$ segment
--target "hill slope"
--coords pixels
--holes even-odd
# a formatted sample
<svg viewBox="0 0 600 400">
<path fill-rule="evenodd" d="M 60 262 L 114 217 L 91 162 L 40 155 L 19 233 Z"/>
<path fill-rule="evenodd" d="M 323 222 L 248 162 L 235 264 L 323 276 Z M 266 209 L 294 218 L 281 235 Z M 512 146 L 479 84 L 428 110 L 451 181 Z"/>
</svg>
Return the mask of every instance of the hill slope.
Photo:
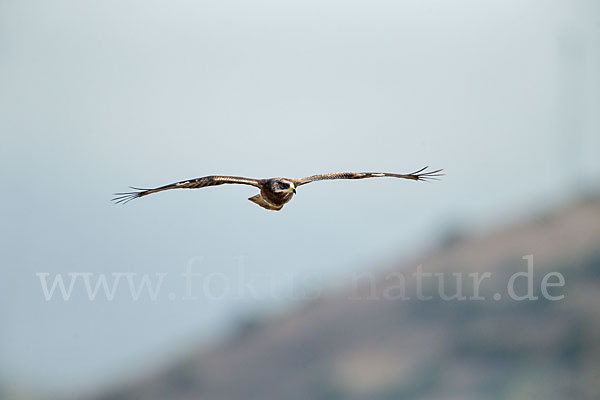
<svg viewBox="0 0 600 400">
<path fill-rule="evenodd" d="M 242 399 L 246 400 L 355 399 L 513 399 L 532 398 L 555 399 L 600 399 L 600 239 L 600 202 L 594 200 L 571 205 L 552 215 L 501 229 L 483 236 L 450 241 L 431 253 L 373 276 L 363 276 L 347 289 L 331 294 L 286 315 L 247 329 L 234 338 L 211 349 L 205 349 L 170 367 L 99 397 L 103 399 Z M 522 256 L 534 255 L 533 295 L 540 297 L 537 301 L 515 301 L 508 297 L 507 285 L 512 274 L 527 270 L 527 261 Z M 463 295 L 473 297 L 473 283 L 468 274 L 490 272 L 490 277 L 482 280 L 479 294 L 486 300 L 443 300 L 441 296 L 457 292 L 453 273 L 460 273 Z M 545 300 L 539 290 L 543 277 L 554 270 L 565 277 L 565 286 L 549 288 L 549 294 L 566 296 L 560 301 Z M 432 295 L 430 300 L 417 300 L 415 272 L 420 264 L 424 272 L 442 273 L 446 291 L 440 295 L 438 278 L 423 278 L 423 296 Z M 525 277 L 515 279 L 515 292 L 522 295 L 529 289 Z"/>
</svg>

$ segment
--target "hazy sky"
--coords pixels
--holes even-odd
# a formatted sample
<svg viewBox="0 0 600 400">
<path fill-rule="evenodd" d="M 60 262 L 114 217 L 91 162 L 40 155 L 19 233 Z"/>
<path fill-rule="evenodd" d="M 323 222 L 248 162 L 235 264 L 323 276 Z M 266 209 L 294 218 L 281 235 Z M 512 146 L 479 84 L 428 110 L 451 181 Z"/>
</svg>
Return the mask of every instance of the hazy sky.
<svg viewBox="0 0 600 400">
<path fill-rule="evenodd" d="M 433 245 L 448 226 L 501 221 L 567 197 L 578 186 L 599 179 L 600 163 L 595 160 L 600 143 L 600 7 L 596 1 L 222 1 L 0 1 L 0 163 L 1 193 L 0 379 L 26 386 L 64 390 L 89 387 L 175 355 L 188 345 L 216 339 L 239 317 L 265 310 L 276 310 L 312 290 L 296 282 L 329 282 L 349 271 L 379 269 L 388 261 Z M 163 193 L 121 207 L 110 204 L 111 193 L 133 186 L 152 187 L 188 178 L 213 174 L 296 177 L 338 170 L 409 172 L 426 165 L 447 170 L 446 178 L 433 184 L 379 179 L 367 181 L 320 183 L 304 186 L 281 213 L 268 212 L 247 201 L 255 188 L 236 186 Z M 71 299 L 45 301 L 37 273 L 66 274 L 70 272 L 167 274 L 158 299 L 131 300 L 124 283 L 112 301 L 88 299 L 83 286 L 75 286 Z M 198 299 L 185 301 L 181 275 L 189 264 L 204 276 L 217 271 L 230 283 L 239 278 L 240 267 L 255 280 L 256 294 L 210 300 L 197 291 Z"/>
</svg>

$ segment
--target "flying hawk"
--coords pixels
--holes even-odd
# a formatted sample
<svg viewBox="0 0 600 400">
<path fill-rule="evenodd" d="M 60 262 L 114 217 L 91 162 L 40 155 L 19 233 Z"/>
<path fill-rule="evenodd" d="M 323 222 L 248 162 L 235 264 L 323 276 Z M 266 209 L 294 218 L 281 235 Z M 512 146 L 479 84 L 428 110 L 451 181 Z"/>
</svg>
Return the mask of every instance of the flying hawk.
<svg viewBox="0 0 600 400">
<path fill-rule="evenodd" d="M 316 181 L 325 180 L 348 179 L 361 179 L 379 177 L 390 177 L 421 181 L 432 179 L 442 176 L 442 170 L 426 171 L 428 166 L 409 174 L 400 174 L 377 172 L 343 172 L 315 175 L 298 179 L 280 178 L 258 179 L 230 176 L 207 176 L 178 182 L 152 189 L 145 189 L 130 187 L 136 191 L 121 193 L 116 193 L 112 200 L 116 203 L 126 203 L 134 199 L 166 190 L 183 188 L 192 189 L 225 184 L 241 184 L 254 186 L 260 189 L 260 193 L 247 199 L 267 210 L 280 211 L 286 203 L 290 201 L 296 192 L 296 188 L 302 185 Z"/>
</svg>

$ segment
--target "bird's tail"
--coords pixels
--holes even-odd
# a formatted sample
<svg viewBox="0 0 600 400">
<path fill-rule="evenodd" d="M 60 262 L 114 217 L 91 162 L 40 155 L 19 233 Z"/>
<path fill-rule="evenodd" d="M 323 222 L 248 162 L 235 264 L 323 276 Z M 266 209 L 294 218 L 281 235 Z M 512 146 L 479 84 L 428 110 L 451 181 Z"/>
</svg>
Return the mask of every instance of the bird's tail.
<svg viewBox="0 0 600 400">
<path fill-rule="evenodd" d="M 261 195 L 262 194 L 258 194 L 254 196 L 247 199 L 263 208 L 270 210 L 277 211 L 281 210 L 283 207 L 283 205 L 279 206 L 274 205 L 265 200 Z"/>
</svg>

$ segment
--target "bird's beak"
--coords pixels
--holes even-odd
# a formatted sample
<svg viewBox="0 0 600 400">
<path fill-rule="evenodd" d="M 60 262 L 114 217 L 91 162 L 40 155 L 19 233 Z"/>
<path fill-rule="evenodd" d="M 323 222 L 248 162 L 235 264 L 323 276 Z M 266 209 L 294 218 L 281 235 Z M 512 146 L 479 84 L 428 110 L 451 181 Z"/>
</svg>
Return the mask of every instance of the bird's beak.
<svg viewBox="0 0 600 400">
<path fill-rule="evenodd" d="M 296 189 L 295 188 L 291 188 L 291 190 L 295 195 L 296 193 Z"/>
</svg>

